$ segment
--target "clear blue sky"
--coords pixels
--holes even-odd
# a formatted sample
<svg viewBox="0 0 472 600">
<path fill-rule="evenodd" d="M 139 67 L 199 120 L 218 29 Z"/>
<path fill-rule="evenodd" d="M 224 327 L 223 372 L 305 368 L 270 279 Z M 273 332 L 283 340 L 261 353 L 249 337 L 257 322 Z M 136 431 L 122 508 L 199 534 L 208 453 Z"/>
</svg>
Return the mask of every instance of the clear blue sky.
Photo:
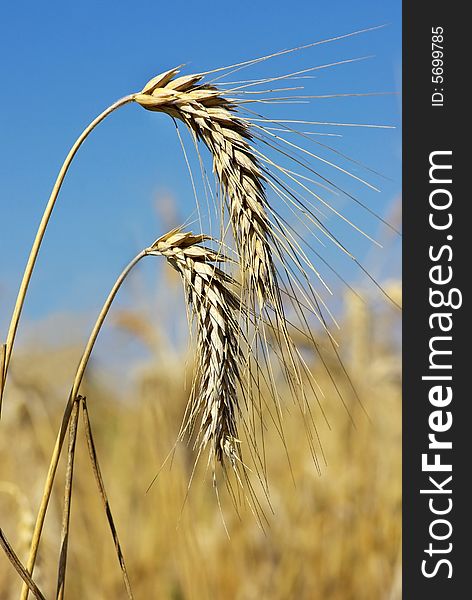
<svg viewBox="0 0 472 600">
<path fill-rule="evenodd" d="M 40 217 L 63 157 L 82 128 L 101 110 L 122 95 L 139 89 L 153 75 L 184 62 L 188 72 L 205 70 L 374 25 L 389 23 L 387 28 L 326 47 L 315 48 L 247 72 L 248 77 L 285 72 L 336 60 L 372 54 L 376 57 L 364 63 L 324 72 L 310 86 L 311 92 L 398 91 L 401 77 L 401 1 L 370 1 L 240 1 L 231 3 L 179 2 L 104 2 L 85 0 L 77 2 L 3 2 L 0 21 L 0 328 L 4 333 L 22 270 Z M 43 246 L 25 310 L 31 320 L 57 311 L 92 310 L 98 307 L 121 267 L 141 248 L 163 231 L 155 207 L 156 195 L 172 194 L 183 220 L 190 214 L 193 200 L 188 176 L 172 123 L 162 115 L 148 113 L 135 106 L 127 106 L 101 125 L 81 150 L 67 178 Z M 349 152 L 393 179 L 381 182 L 383 193 L 375 199 L 375 209 L 384 214 L 400 189 L 400 131 L 372 132 L 350 131 L 336 148 Z M 400 97 L 390 96 L 362 99 L 325 100 L 301 109 L 306 117 L 349 121 L 400 124 Z"/>
</svg>

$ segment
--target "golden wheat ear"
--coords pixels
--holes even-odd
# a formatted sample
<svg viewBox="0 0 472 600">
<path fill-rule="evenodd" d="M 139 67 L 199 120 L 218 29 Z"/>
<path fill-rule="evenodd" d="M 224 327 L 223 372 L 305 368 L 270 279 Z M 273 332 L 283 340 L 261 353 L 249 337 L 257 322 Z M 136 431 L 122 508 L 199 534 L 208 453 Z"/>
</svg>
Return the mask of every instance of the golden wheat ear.
<svg viewBox="0 0 472 600">
<path fill-rule="evenodd" d="M 177 228 L 157 240 L 148 250 L 149 254 L 164 256 L 172 267 L 181 275 L 184 286 L 186 299 L 196 332 L 196 366 L 191 398 L 182 430 L 189 433 L 198 427 L 197 440 L 200 452 L 210 444 L 209 460 L 215 463 L 228 459 L 234 468 L 240 457 L 237 430 L 237 415 L 240 411 L 238 397 L 238 388 L 241 378 L 241 365 L 242 355 L 240 346 L 241 334 L 237 318 L 240 308 L 240 301 L 234 290 L 237 283 L 217 266 L 227 258 L 207 246 L 203 246 L 201 242 L 212 239 L 205 235 L 195 235 Z"/>
<path fill-rule="evenodd" d="M 178 77 L 179 69 L 173 69 L 153 78 L 134 99 L 139 104 L 148 110 L 162 112 L 183 122 L 197 140 L 202 140 L 211 152 L 214 170 L 218 178 L 228 209 L 237 251 L 240 257 L 244 290 L 256 301 L 260 310 L 267 304 L 281 313 L 280 299 L 270 245 L 271 229 L 265 207 L 266 203 L 262 172 L 250 145 L 251 135 L 248 123 L 236 115 L 234 104 L 227 100 L 219 89 L 211 85 L 201 84 L 202 75 L 193 75 Z"/>
</svg>

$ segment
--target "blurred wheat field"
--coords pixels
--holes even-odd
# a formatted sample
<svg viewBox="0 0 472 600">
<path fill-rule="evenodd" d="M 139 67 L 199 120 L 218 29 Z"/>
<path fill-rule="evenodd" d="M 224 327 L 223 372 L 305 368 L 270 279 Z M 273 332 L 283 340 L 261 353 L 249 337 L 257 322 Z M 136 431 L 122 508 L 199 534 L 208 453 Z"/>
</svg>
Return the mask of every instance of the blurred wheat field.
<svg viewBox="0 0 472 600">
<path fill-rule="evenodd" d="M 326 395 L 323 404 L 331 429 L 315 414 L 327 462 L 318 475 L 305 438 L 301 414 L 289 401 L 284 408 L 284 430 L 287 453 L 274 427 L 267 427 L 264 441 L 272 512 L 260 489 L 257 493 L 267 519 L 263 531 L 245 503 L 236 510 L 222 484 L 220 490 L 221 512 L 204 459 L 200 462 L 187 497 L 187 489 L 195 458 L 192 448 L 180 443 L 171 464 L 167 462 L 147 494 L 147 489 L 175 442 L 189 393 L 183 382 L 191 379 L 191 358 L 186 352 L 170 353 L 157 335 L 152 354 L 134 370 L 134 382 L 118 402 L 120 381 L 107 381 L 90 375 L 85 387 L 101 467 L 136 598 L 203 599 L 273 599 L 392 600 L 400 598 L 401 498 L 401 422 L 399 350 L 398 346 L 399 314 L 384 303 L 366 302 L 346 291 L 341 312 L 340 353 L 370 420 L 342 375 L 337 357 L 327 358 L 333 379 L 341 382 L 342 394 L 355 423 L 354 427 L 313 349 L 307 346 L 302 350 Z M 63 407 L 65 390 L 80 352 L 80 343 L 63 348 L 24 347 L 13 362 L 9 400 L 3 416 L 4 433 L 0 440 L 3 479 L 0 483 L 0 508 L 3 529 L 24 562 L 26 557 L 51 449 Z M 125 593 L 111 538 L 90 467 L 80 421 L 77 447 L 66 594 L 70 598 L 125 598 Z M 42 539 L 35 579 L 47 597 L 54 595 L 62 511 L 64 467 L 63 459 Z M 142 340 L 152 330 L 142 314 L 115 314 L 115 325 Z M 5 557 L 0 563 L 0 599 L 16 598 L 22 584 Z M 399 300 L 401 293 L 398 282 L 388 283 L 389 294 Z"/>
</svg>

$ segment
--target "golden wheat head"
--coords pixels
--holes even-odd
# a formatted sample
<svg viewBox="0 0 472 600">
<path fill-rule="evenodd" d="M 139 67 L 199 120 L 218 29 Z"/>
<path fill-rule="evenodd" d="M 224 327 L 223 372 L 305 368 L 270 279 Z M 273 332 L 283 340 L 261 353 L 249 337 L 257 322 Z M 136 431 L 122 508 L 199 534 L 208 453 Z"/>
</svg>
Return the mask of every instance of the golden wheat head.
<svg viewBox="0 0 472 600">
<path fill-rule="evenodd" d="M 225 98 L 219 89 L 212 85 L 200 83 L 202 75 L 193 75 L 177 77 L 178 69 L 172 69 L 150 80 L 139 94 L 135 94 L 135 101 L 148 110 L 163 112 L 183 122 L 197 139 L 203 141 L 210 151 L 213 158 L 213 167 L 228 205 L 233 232 L 241 262 L 241 270 L 245 289 L 258 300 L 259 309 L 267 304 L 276 310 L 280 308 L 279 295 L 270 245 L 271 229 L 265 208 L 266 200 L 261 169 L 250 145 L 251 137 L 249 125 L 245 120 L 237 116 L 234 103 Z"/>
<path fill-rule="evenodd" d="M 197 436 L 201 451 L 210 443 L 210 458 L 222 462 L 226 456 L 234 467 L 239 455 L 236 417 L 239 410 L 237 389 L 240 382 L 240 366 L 242 356 L 240 346 L 241 333 L 236 317 L 241 304 L 233 289 L 236 283 L 216 265 L 225 258 L 211 249 L 200 244 L 210 236 L 196 235 L 176 229 L 158 239 L 149 249 L 149 253 L 164 256 L 172 267 L 182 276 L 187 300 L 196 329 L 196 368 L 191 403 L 184 426 L 184 431 L 191 432 L 199 420 L 199 430 Z"/>
</svg>

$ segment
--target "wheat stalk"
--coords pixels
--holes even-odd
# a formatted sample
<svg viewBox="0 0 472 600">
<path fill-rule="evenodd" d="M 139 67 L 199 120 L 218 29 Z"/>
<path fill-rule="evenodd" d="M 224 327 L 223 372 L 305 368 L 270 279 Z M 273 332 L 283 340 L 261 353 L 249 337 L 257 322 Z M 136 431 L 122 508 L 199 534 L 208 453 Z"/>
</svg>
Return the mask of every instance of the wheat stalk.
<svg viewBox="0 0 472 600">
<path fill-rule="evenodd" d="M 95 128 L 107 117 L 115 111 L 133 100 L 133 95 L 128 95 L 118 100 L 108 107 L 89 124 L 79 136 L 72 146 L 63 163 L 55 182 L 36 233 L 25 268 L 9 325 L 6 342 L 0 354 L 0 418 L 5 384 L 13 348 L 22 311 L 29 285 L 44 236 L 65 177 L 77 152 L 83 143 Z"/>
</svg>

